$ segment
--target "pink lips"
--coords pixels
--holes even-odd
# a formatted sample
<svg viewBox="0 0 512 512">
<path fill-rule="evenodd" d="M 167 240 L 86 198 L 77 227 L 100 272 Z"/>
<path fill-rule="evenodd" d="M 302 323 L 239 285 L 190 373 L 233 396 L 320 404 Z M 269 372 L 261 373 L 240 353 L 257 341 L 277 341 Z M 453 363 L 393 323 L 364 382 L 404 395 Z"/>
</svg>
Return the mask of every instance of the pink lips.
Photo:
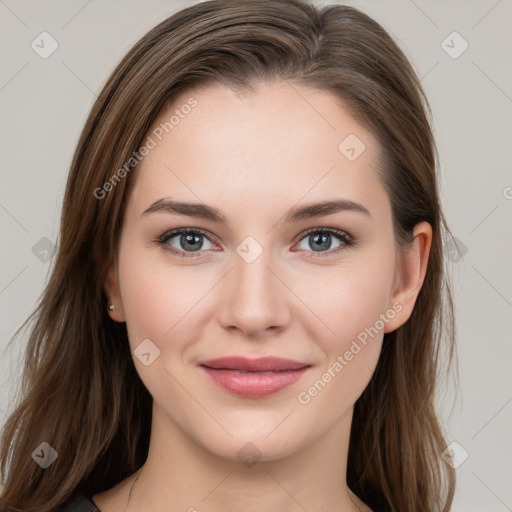
<svg viewBox="0 0 512 512">
<path fill-rule="evenodd" d="M 213 380 L 217 384 L 224 389 L 234 394 L 248 398 L 259 398 L 271 395 L 289 386 L 299 380 L 311 365 L 306 363 L 273 357 L 266 357 L 255 359 L 249 359 L 242 357 L 228 357 L 200 362 L 200 365 Z"/>
</svg>

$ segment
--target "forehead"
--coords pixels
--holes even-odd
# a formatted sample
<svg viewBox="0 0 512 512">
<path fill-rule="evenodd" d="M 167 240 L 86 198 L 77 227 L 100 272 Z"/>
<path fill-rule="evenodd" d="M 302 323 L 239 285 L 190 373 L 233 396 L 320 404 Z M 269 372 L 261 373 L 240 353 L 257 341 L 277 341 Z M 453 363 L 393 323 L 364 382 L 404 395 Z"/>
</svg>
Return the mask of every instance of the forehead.
<svg viewBox="0 0 512 512">
<path fill-rule="evenodd" d="M 214 205 L 223 210 L 228 204 L 252 206 L 261 210 L 267 203 L 293 205 L 303 199 L 309 201 L 346 197 L 356 201 L 376 202 L 385 193 L 376 171 L 379 151 L 376 138 L 349 115 L 340 99 L 330 92 L 303 86 L 286 81 L 260 85 L 255 92 L 237 93 L 225 85 L 216 84 L 183 92 L 159 113 L 145 136 L 153 140 L 154 146 L 139 164 L 131 201 L 140 210 L 152 202 L 165 196 Z"/>
</svg>

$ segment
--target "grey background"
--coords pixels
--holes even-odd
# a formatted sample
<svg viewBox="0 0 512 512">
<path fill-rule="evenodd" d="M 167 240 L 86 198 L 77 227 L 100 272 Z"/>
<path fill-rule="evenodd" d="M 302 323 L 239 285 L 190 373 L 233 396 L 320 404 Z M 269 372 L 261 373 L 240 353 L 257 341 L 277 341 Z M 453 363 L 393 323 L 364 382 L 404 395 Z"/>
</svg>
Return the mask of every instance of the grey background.
<svg viewBox="0 0 512 512">
<path fill-rule="evenodd" d="M 511 150 L 512 74 L 512 0 L 453 1 L 395 0 L 386 2 L 368 1 L 339 2 L 358 7 L 378 20 L 399 43 L 421 77 L 434 113 L 434 126 L 440 154 L 442 203 L 459 250 L 451 255 L 457 319 L 460 389 L 449 383 L 439 398 L 447 431 L 448 442 L 457 441 L 470 455 L 457 469 L 459 482 L 453 511 L 512 511 L 512 379 L 510 375 L 512 311 L 512 231 L 510 227 L 512 204 Z M 48 0 L 44 2 L 0 0 L 0 92 L 2 157 L 1 162 L 0 215 L 1 236 L 0 309 L 1 370 L 0 403 L 3 424 L 8 414 L 19 378 L 22 343 L 6 351 L 7 341 L 33 308 L 47 278 L 51 253 L 45 252 L 58 233 L 60 211 L 65 182 L 75 145 L 93 101 L 116 64 L 136 40 L 168 15 L 195 2 L 152 0 L 148 1 Z M 43 30 L 49 32 L 59 45 L 53 54 L 44 60 L 30 46 Z M 462 40 L 448 36 L 456 30 L 470 46 L 457 59 L 449 55 L 462 50 Z"/>
</svg>

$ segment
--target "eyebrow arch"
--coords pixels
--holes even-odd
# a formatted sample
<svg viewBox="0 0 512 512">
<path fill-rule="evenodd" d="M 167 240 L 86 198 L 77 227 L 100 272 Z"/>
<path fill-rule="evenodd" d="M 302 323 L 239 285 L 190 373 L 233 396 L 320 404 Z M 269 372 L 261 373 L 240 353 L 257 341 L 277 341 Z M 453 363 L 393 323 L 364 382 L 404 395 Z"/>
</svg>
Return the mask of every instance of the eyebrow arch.
<svg viewBox="0 0 512 512">
<path fill-rule="evenodd" d="M 361 213 L 370 217 L 370 212 L 361 204 L 345 199 L 338 199 L 336 200 L 328 200 L 316 203 L 311 203 L 290 209 L 285 216 L 283 223 L 295 223 L 306 219 L 320 217 L 343 211 L 351 211 Z M 142 215 L 146 215 L 155 212 L 165 212 L 172 213 L 199 218 L 227 225 L 227 219 L 219 209 L 205 204 L 195 203 L 190 203 L 175 201 L 168 198 L 162 198 L 153 203 L 150 207 L 145 210 Z"/>
</svg>

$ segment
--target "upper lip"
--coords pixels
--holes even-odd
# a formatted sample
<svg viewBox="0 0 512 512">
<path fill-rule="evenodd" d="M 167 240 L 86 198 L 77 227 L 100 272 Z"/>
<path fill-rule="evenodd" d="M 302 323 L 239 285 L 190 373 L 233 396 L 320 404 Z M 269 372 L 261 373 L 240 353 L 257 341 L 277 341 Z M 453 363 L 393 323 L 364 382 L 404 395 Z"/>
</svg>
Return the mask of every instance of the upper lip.
<svg viewBox="0 0 512 512">
<path fill-rule="evenodd" d="M 214 369 L 219 369 L 238 370 L 246 372 L 286 371 L 293 370 L 297 370 L 311 365 L 307 363 L 276 357 L 263 357 L 255 359 L 250 359 L 238 356 L 232 356 L 204 361 L 198 364 Z"/>
</svg>

